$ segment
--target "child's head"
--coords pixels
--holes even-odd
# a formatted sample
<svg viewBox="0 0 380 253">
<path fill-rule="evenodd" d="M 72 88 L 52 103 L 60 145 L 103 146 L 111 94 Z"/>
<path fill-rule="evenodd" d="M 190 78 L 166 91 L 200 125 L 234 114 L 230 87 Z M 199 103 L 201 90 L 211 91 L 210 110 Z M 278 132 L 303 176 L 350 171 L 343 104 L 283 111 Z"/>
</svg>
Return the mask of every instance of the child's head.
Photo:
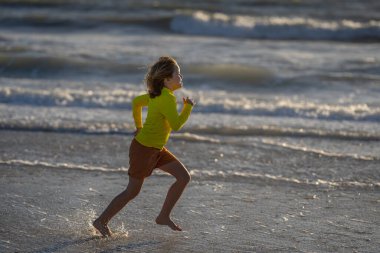
<svg viewBox="0 0 380 253">
<path fill-rule="evenodd" d="M 153 98 L 161 95 L 162 88 L 165 87 L 173 91 L 182 87 L 182 76 L 180 73 L 180 69 L 176 61 L 171 57 L 166 56 L 164 57 L 160 57 L 159 60 L 150 67 L 146 75 L 145 79 L 150 97 Z"/>
</svg>

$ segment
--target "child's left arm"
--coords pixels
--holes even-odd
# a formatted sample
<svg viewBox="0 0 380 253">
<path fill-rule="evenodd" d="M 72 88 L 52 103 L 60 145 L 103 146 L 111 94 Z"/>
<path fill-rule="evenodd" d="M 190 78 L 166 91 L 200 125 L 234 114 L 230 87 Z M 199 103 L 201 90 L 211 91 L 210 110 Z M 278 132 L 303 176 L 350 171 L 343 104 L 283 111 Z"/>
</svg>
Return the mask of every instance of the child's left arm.
<svg viewBox="0 0 380 253">
<path fill-rule="evenodd" d="M 184 105 L 180 114 L 178 114 L 177 109 L 176 99 L 174 95 L 170 95 L 165 98 L 165 101 L 162 102 L 161 109 L 162 114 L 163 114 L 168 121 L 171 128 L 175 131 L 177 131 L 181 129 L 189 117 L 193 107 L 193 101 L 187 98 L 187 99 L 183 101 Z"/>
</svg>

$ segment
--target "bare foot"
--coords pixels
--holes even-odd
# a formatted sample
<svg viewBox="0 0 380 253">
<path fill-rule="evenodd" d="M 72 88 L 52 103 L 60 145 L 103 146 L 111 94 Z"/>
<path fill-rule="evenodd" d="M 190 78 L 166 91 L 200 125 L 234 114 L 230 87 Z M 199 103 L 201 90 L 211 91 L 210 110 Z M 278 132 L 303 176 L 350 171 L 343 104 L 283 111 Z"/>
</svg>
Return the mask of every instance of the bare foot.
<svg viewBox="0 0 380 253">
<path fill-rule="evenodd" d="M 112 236 L 112 234 L 107 224 L 102 224 L 99 219 L 96 219 L 93 223 L 93 225 L 102 235 L 103 236 L 105 237 Z"/>
<path fill-rule="evenodd" d="M 163 218 L 159 217 L 157 217 L 155 221 L 156 221 L 157 224 L 161 225 L 165 225 L 169 226 L 172 230 L 178 231 L 182 231 L 182 228 L 180 227 L 171 220 L 170 217 Z"/>
</svg>

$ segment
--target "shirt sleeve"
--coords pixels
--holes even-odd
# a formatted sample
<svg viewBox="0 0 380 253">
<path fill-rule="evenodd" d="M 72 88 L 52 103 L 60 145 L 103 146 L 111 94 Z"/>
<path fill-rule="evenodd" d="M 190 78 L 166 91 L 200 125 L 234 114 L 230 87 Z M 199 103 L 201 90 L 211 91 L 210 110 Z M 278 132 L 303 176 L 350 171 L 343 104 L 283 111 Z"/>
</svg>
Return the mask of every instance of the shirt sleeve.
<svg viewBox="0 0 380 253">
<path fill-rule="evenodd" d="M 132 106 L 133 116 L 136 128 L 142 128 L 143 124 L 142 123 L 142 107 L 147 106 L 149 101 L 149 95 L 147 94 L 143 94 L 145 95 L 141 95 L 134 98 L 132 102 Z"/>
<path fill-rule="evenodd" d="M 190 104 L 185 104 L 180 114 L 178 114 L 177 109 L 176 99 L 174 95 L 169 95 L 162 101 L 161 108 L 161 112 L 167 120 L 172 130 L 177 131 L 181 129 L 189 117 L 192 110 L 193 105 L 192 107 Z"/>
</svg>

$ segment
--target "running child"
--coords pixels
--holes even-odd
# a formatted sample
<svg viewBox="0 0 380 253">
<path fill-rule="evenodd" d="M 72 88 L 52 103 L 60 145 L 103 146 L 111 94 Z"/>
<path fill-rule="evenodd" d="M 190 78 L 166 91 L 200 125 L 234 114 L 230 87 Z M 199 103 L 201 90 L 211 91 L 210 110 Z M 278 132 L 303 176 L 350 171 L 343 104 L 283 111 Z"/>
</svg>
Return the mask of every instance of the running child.
<svg viewBox="0 0 380 253">
<path fill-rule="evenodd" d="M 134 120 L 136 128 L 135 137 L 131 143 L 129 153 L 129 182 L 127 188 L 113 199 L 109 205 L 99 217 L 93 222 L 93 226 L 104 236 L 111 236 L 112 234 L 108 226 L 109 221 L 130 201 L 138 195 L 143 184 L 145 178 L 150 176 L 155 168 L 157 168 L 170 174 L 177 179 L 170 187 L 160 213 L 155 220 L 157 224 L 169 226 L 172 230 L 181 231 L 181 227 L 172 221 L 170 215 L 173 208 L 190 180 L 190 175 L 188 171 L 185 167 L 168 149 L 164 147 L 168 140 L 171 130 L 177 131 L 181 129 L 190 115 L 194 104 L 193 100 L 189 98 L 183 98 L 183 106 L 180 115 L 177 111 L 176 99 L 173 92 L 179 89 L 183 86 L 182 77 L 178 63 L 172 57 L 160 57 L 158 61 L 151 66 L 145 77 L 148 93 L 137 97 L 132 102 Z M 142 107 L 148 106 L 148 112 L 144 124 L 142 124 Z"/>
</svg>

